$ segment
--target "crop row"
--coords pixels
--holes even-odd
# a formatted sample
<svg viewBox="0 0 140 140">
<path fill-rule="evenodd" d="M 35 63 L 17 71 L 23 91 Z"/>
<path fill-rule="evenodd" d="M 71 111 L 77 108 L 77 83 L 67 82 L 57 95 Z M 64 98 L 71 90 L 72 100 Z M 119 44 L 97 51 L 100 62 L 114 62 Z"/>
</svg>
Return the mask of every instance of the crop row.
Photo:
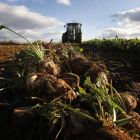
<svg viewBox="0 0 140 140">
<path fill-rule="evenodd" d="M 84 41 L 83 40 L 82 45 L 91 46 L 89 47 L 94 47 L 96 49 L 109 49 L 107 50 L 112 49 L 110 50 L 115 49 L 119 49 L 124 50 L 135 51 L 140 52 L 140 39 L 137 38 L 137 37 L 133 39 L 128 39 L 118 38 L 117 34 L 115 38 L 116 39 L 104 39 L 106 38 L 100 39 L 94 39 L 86 41 Z"/>
</svg>

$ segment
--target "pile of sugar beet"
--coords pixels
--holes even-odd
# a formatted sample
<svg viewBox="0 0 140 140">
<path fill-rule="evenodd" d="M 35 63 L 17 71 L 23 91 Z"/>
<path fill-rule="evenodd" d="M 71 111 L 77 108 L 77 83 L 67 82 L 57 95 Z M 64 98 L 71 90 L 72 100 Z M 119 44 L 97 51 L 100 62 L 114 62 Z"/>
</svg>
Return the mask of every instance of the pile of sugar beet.
<svg viewBox="0 0 140 140">
<path fill-rule="evenodd" d="M 36 127 L 36 130 L 32 130 L 27 139 L 51 140 L 57 139 L 76 140 L 120 140 L 125 139 L 123 140 L 139 139 L 134 135 L 138 135 L 140 130 L 140 119 L 139 114 L 133 111 L 137 105 L 137 96 L 133 93 L 125 95 L 124 93 L 119 93 L 124 101 L 127 108 L 126 112 L 129 117 L 136 117 L 128 123 L 121 127 L 109 124 L 103 124 L 101 120 L 99 123 L 95 123 L 83 116 L 64 107 L 60 106 L 61 110 L 66 112 L 63 116 L 59 118 L 59 122 L 57 119 L 53 119 L 50 124 L 43 117 L 43 115 L 39 117 L 39 113 L 42 108 L 38 106 L 45 103 L 48 104 L 54 102 L 57 104 L 57 101 L 61 101 L 61 102 L 78 111 L 93 117 L 92 111 L 91 113 L 87 108 L 87 110 L 78 102 L 79 98 L 79 87 L 83 87 L 82 86 L 87 77 L 90 77 L 90 81 L 93 83 L 97 82 L 102 83 L 97 77 L 102 76 L 103 81 L 106 86 L 109 82 L 108 77 L 110 80 L 112 75 L 110 73 L 106 73 L 106 67 L 102 61 L 96 62 L 96 65 L 84 56 L 84 54 L 75 51 L 73 51 L 75 46 L 71 46 L 70 44 L 57 45 L 53 48 L 50 42 L 49 44 L 43 44 L 44 48 L 47 49 L 45 53 L 46 55 L 44 60 L 39 63 L 35 68 L 33 72 L 26 74 L 26 88 L 32 100 L 35 101 L 36 99 L 37 107 L 30 106 L 26 106 L 18 107 L 14 110 L 12 117 L 12 124 L 16 129 L 23 128 L 36 124 L 39 119 L 39 124 L 43 126 Z M 87 88 L 83 88 L 86 92 L 90 92 Z M 35 137 L 37 133 L 41 134 L 37 137 Z M 123 119 L 123 115 L 118 116 Z"/>
</svg>

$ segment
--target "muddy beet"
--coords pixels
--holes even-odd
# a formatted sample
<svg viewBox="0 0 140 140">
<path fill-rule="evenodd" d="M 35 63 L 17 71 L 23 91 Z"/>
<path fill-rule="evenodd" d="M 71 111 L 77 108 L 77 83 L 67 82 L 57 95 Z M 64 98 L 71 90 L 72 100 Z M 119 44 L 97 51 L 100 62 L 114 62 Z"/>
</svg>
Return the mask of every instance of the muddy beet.
<svg viewBox="0 0 140 140">
<path fill-rule="evenodd" d="M 41 73 L 31 73 L 26 76 L 26 87 L 29 92 L 35 95 L 39 95 L 39 94 L 42 89 L 46 89 L 47 93 L 47 95 L 50 95 L 54 97 L 58 97 L 62 95 L 65 95 L 66 98 L 69 99 L 73 100 L 76 99 L 76 94 L 73 90 L 64 80 L 56 78 L 55 76 L 47 74 Z"/>
<path fill-rule="evenodd" d="M 89 63 L 86 59 L 82 58 L 76 58 L 72 60 L 68 60 L 68 61 L 64 63 L 64 65 L 68 70 L 69 68 L 71 72 L 78 75 L 83 75 L 89 68 L 90 70 L 90 61 Z"/>
</svg>

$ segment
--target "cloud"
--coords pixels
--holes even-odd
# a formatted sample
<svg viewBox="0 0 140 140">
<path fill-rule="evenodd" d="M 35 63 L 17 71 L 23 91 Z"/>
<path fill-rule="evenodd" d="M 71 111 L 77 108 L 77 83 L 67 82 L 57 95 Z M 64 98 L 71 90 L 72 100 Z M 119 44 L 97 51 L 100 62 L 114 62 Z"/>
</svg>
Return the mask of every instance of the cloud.
<svg viewBox="0 0 140 140">
<path fill-rule="evenodd" d="M 19 0 L 6 0 L 9 2 L 17 2 Z"/>
<path fill-rule="evenodd" d="M 140 13 L 140 7 L 136 8 L 126 11 L 120 12 L 119 12 L 113 15 L 110 16 L 114 19 L 110 21 L 113 22 L 114 22 L 118 20 L 120 21 L 117 24 L 121 27 L 119 28 L 109 28 L 105 30 L 99 31 L 100 35 L 101 34 L 99 38 L 104 38 L 102 37 L 109 38 L 115 38 L 116 34 L 119 37 L 123 38 L 127 38 L 128 39 L 137 37 L 140 38 L 140 15 L 139 17 Z"/>
<path fill-rule="evenodd" d="M 42 39 L 49 41 L 52 37 L 54 40 L 55 41 L 60 41 L 62 35 L 61 31 L 51 32 L 45 33 L 41 33 L 49 29 L 53 29 L 61 25 L 64 25 L 64 23 L 53 17 L 47 17 L 37 13 L 29 11 L 31 10 L 24 6 L 23 5 L 19 6 L 14 5 L 14 6 L 3 3 L 0 2 L 0 25 L 4 25 L 10 28 L 19 33 L 30 40 L 35 40 L 36 37 L 41 40 Z M 7 30 L 4 30 L 0 31 L 0 39 L 14 40 L 19 41 L 17 40 L 22 40 L 20 37 L 13 33 Z"/>
<path fill-rule="evenodd" d="M 138 27 L 126 28 L 109 28 L 105 30 L 100 31 L 98 32 L 102 35 L 98 38 L 104 38 L 102 37 L 109 38 L 115 38 L 116 35 L 121 38 L 127 38 L 128 39 L 137 37 L 140 38 L 140 26 L 136 26 Z"/>
<path fill-rule="evenodd" d="M 44 3 L 46 2 L 39 0 L 41 1 L 37 0 L 32 0 L 40 3 Z"/>
<path fill-rule="evenodd" d="M 52 29 L 60 25 L 61 25 L 65 24 L 61 22 L 56 19 L 57 18 L 43 16 L 40 14 L 33 12 L 29 11 L 31 10 L 22 5 L 20 6 L 13 6 L 5 4 L 0 2 L 0 24 L 7 26 L 11 28 L 18 29 L 18 30 L 27 29 L 39 30 Z"/>
<path fill-rule="evenodd" d="M 58 2 L 56 3 L 61 3 L 67 5 L 71 5 L 71 2 L 68 0 L 55 0 Z"/>
<path fill-rule="evenodd" d="M 87 41 L 93 39 L 91 37 L 87 37 L 83 36 L 82 39 L 82 41 Z"/>
<path fill-rule="evenodd" d="M 62 37 L 62 35 L 63 31 L 59 31 L 51 32 L 43 33 L 32 30 L 15 30 L 15 31 L 28 39 L 32 42 L 34 42 L 36 38 L 39 40 L 41 40 L 47 42 L 49 42 L 53 37 L 54 42 L 58 42 L 61 41 Z M 24 39 L 10 31 L 5 29 L 2 29 L 0 32 L 1 32 L 0 37 L 0 41 L 8 40 L 12 40 L 22 42 L 26 42 L 25 39 Z"/>
<path fill-rule="evenodd" d="M 118 22 L 118 25 L 121 26 L 133 27 L 138 25 L 139 23 L 140 25 L 140 7 L 137 7 L 139 8 L 135 8 L 127 11 L 121 12 L 119 12 L 113 15 L 110 16 L 112 17 L 120 20 L 124 20 L 122 22 Z"/>
<path fill-rule="evenodd" d="M 95 28 L 100 28 L 100 26 L 94 26 L 96 27 L 92 27 Z"/>
<path fill-rule="evenodd" d="M 112 21 L 111 19 L 111 22 L 115 22 L 116 20 L 117 19 L 113 19 Z"/>
</svg>

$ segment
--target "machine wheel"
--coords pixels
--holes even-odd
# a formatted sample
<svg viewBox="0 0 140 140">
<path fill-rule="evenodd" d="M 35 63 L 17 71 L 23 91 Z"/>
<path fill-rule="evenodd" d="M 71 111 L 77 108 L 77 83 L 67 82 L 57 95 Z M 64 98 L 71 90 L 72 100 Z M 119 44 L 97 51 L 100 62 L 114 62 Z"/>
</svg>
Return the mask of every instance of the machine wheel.
<svg viewBox="0 0 140 140">
<path fill-rule="evenodd" d="M 62 44 L 65 43 L 66 43 L 67 39 L 66 40 L 66 36 L 67 38 L 66 33 L 63 33 L 62 38 Z"/>
<path fill-rule="evenodd" d="M 80 43 L 81 45 L 82 41 L 82 33 L 81 33 L 79 34 L 78 35 L 78 43 Z"/>
</svg>

